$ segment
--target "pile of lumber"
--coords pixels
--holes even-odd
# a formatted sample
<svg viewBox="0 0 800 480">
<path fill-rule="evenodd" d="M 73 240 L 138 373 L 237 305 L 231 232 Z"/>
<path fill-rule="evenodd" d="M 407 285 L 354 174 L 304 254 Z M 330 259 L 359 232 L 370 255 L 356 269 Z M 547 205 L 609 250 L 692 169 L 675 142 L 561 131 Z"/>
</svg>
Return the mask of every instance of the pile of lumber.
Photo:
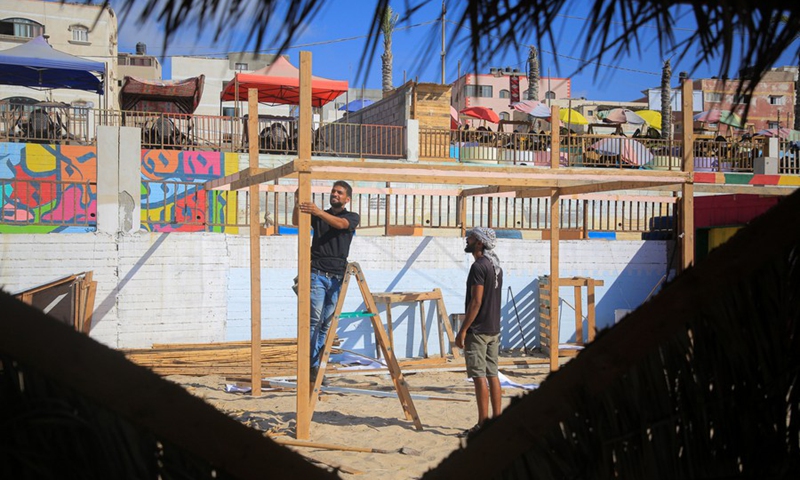
<svg viewBox="0 0 800 480">
<path fill-rule="evenodd" d="M 149 368 L 159 375 L 185 375 L 194 376 L 217 375 L 229 378 L 247 378 L 251 371 L 251 348 L 250 341 L 197 344 L 154 344 L 151 348 L 141 349 L 127 349 L 121 350 L 128 359 L 137 364 Z M 273 339 L 261 341 L 261 354 L 262 376 L 292 376 L 296 373 L 297 350 L 296 339 Z"/>
</svg>

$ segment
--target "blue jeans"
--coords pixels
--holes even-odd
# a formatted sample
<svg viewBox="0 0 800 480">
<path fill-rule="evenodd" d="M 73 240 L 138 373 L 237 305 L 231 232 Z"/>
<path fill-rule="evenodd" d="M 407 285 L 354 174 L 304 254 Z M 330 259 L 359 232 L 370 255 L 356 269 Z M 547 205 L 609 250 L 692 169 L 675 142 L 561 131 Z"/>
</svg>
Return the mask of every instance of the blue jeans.
<svg viewBox="0 0 800 480">
<path fill-rule="evenodd" d="M 311 360 L 310 364 L 311 368 L 319 367 L 321 354 L 331 323 L 333 314 L 337 303 L 342 282 L 342 277 L 328 277 L 312 272 L 310 286 L 310 302 L 311 306 L 310 319 L 310 342 Z"/>
</svg>

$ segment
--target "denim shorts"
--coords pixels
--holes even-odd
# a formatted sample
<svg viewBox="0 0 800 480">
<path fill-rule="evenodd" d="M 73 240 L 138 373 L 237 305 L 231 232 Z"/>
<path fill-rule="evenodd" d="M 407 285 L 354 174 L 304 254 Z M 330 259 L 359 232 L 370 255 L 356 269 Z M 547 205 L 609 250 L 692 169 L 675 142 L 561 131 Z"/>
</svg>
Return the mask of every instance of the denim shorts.
<svg viewBox="0 0 800 480">
<path fill-rule="evenodd" d="M 473 378 L 498 377 L 498 370 L 499 345 L 500 343 L 499 334 L 494 335 L 478 334 L 468 333 L 465 340 L 465 348 L 464 353 L 468 378 Z"/>
</svg>

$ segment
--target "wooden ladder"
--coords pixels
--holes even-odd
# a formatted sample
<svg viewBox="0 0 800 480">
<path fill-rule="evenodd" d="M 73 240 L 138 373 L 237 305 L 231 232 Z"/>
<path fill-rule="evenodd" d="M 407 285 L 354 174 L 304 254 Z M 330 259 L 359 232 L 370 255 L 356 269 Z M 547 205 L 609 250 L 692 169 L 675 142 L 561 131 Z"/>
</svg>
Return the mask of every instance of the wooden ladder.
<svg viewBox="0 0 800 480">
<path fill-rule="evenodd" d="M 311 412 L 314 411 L 335 335 L 340 318 L 367 318 L 371 320 L 375 335 L 376 341 L 382 353 L 394 384 L 399 399 L 407 420 L 413 420 L 416 430 L 423 430 L 422 425 L 392 347 L 388 340 L 388 336 L 384 328 L 375 302 L 359 264 L 354 262 L 348 264 L 343 279 L 340 292 L 324 347 L 321 353 L 318 373 L 311 389 L 309 404 Z M 343 303 L 347 292 L 351 275 L 355 276 L 367 311 L 355 312 L 342 312 Z"/>
</svg>

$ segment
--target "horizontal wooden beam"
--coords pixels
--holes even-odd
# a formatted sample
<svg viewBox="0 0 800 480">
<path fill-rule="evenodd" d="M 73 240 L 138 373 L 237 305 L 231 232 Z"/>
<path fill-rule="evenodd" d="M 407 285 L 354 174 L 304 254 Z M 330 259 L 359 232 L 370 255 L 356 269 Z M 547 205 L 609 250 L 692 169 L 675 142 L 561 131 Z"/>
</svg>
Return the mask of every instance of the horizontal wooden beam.
<svg viewBox="0 0 800 480">
<path fill-rule="evenodd" d="M 790 195 L 796 191 L 798 187 L 792 186 L 768 186 L 746 185 L 712 184 L 701 184 L 695 183 L 694 186 L 695 193 L 738 194 L 763 195 L 776 196 L 786 196 Z M 671 185 L 669 186 L 661 186 L 651 187 L 652 190 L 663 191 L 680 191 L 680 185 Z"/>
<path fill-rule="evenodd" d="M 204 187 L 205 190 L 230 190 L 230 184 L 233 182 L 242 180 L 256 174 L 263 172 L 265 169 L 258 168 L 256 169 L 252 169 L 248 167 L 238 172 L 216 179 L 205 182 Z"/>
<path fill-rule="evenodd" d="M 262 171 L 245 178 L 232 182 L 231 181 L 230 190 L 237 190 L 246 188 L 252 185 L 258 185 L 270 181 L 286 177 L 296 172 L 296 169 L 299 165 L 294 161 L 290 162 L 270 170 Z"/>
<path fill-rule="evenodd" d="M 554 188 L 534 188 L 532 189 L 524 189 L 518 190 L 517 194 L 517 198 L 536 198 L 549 197 L 553 194 Z"/>
<path fill-rule="evenodd" d="M 625 181 L 613 181 L 607 182 L 579 185 L 567 187 L 563 187 L 559 189 L 560 195 L 576 195 L 611 191 L 637 189 L 644 189 L 656 186 L 667 185 L 680 185 L 686 182 L 650 182 L 641 181 L 637 182 Z"/>
</svg>

